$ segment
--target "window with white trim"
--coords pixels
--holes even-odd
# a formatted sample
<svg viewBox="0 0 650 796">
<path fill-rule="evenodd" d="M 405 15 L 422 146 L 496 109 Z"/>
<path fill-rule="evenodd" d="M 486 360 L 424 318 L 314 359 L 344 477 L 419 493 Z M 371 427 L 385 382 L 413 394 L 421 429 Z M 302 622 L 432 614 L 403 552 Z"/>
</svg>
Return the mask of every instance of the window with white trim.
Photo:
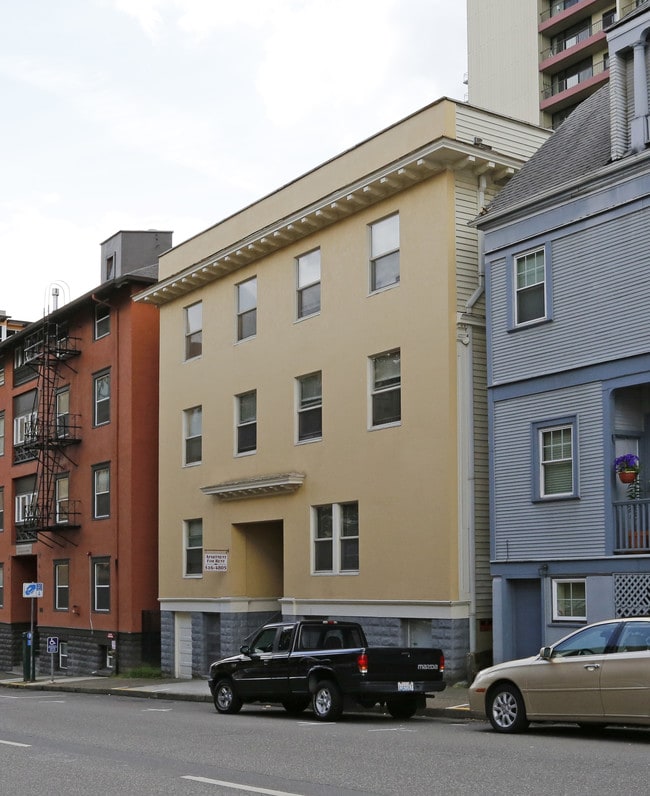
<svg viewBox="0 0 650 796">
<path fill-rule="evenodd" d="M 98 519 L 106 518 L 110 516 L 110 467 L 107 465 L 98 465 L 93 468 L 93 518 Z"/>
<path fill-rule="evenodd" d="M 191 519 L 184 522 L 185 567 L 184 576 L 200 576 L 203 572 L 203 528 L 202 519 Z"/>
<path fill-rule="evenodd" d="M 110 422 L 110 400 L 111 396 L 110 373 L 105 371 L 104 373 L 94 376 L 93 381 L 94 421 L 94 425 L 98 426 L 106 424 Z"/>
<path fill-rule="evenodd" d="M 183 411 L 183 436 L 184 440 L 183 461 L 183 465 L 193 465 L 201 463 L 202 459 L 202 406 L 197 406 Z"/>
<path fill-rule="evenodd" d="M 236 396 L 236 454 L 253 453 L 257 450 L 257 408 L 256 391 L 252 391 Z"/>
<path fill-rule="evenodd" d="M 516 326 L 543 320 L 547 317 L 546 298 L 546 275 L 545 248 L 539 249 L 514 257 L 515 311 L 515 322 Z"/>
<path fill-rule="evenodd" d="M 355 573 L 359 571 L 359 524 L 358 501 L 343 503 L 336 503 L 312 507 L 311 516 L 313 551 L 313 573 L 334 574 Z"/>
<path fill-rule="evenodd" d="M 5 412 L 0 410 L 0 456 L 4 456 L 5 452 Z"/>
<path fill-rule="evenodd" d="M 400 279 L 400 239 L 399 214 L 395 214 L 370 225 L 370 291 L 374 292 L 398 284 Z"/>
<path fill-rule="evenodd" d="M 110 558 L 97 558 L 92 560 L 92 596 L 93 594 L 92 609 L 95 612 L 110 612 L 110 600 L 111 596 L 110 581 Z"/>
<path fill-rule="evenodd" d="M 0 607 L 4 607 L 4 564 L 0 562 Z"/>
<path fill-rule="evenodd" d="M 67 611 L 69 608 L 69 594 L 70 590 L 69 571 L 69 560 L 63 561 L 55 561 L 54 566 L 55 600 L 55 610 L 62 611 Z"/>
<path fill-rule="evenodd" d="M 67 670 L 68 666 L 68 641 L 59 641 L 59 651 L 58 668 L 61 670 Z"/>
<path fill-rule="evenodd" d="M 57 475 L 54 485 L 55 489 L 55 522 L 58 524 L 67 524 L 69 521 L 69 474 Z"/>
<path fill-rule="evenodd" d="M 313 440 L 322 438 L 322 375 L 320 371 L 300 377 L 296 380 L 298 393 L 297 426 L 297 437 L 300 442 Z"/>
<path fill-rule="evenodd" d="M 37 506 L 37 492 L 16 494 L 15 499 L 15 524 L 23 524 L 34 520 Z"/>
<path fill-rule="evenodd" d="M 23 445 L 34 440 L 36 435 L 37 421 L 37 412 L 30 412 L 14 417 L 14 446 Z"/>
<path fill-rule="evenodd" d="M 321 304 L 321 253 L 319 248 L 297 258 L 297 317 L 300 319 L 320 312 Z"/>
<path fill-rule="evenodd" d="M 582 579 L 552 579 L 553 621 L 573 620 L 586 621 L 587 617 L 586 610 L 586 581 Z"/>
<path fill-rule="evenodd" d="M 68 437 L 70 434 L 70 390 L 68 388 L 58 391 L 55 398 L 56 428 L 56 435 L 59 439 Z"/>
<path fill-rule="evenodd" d="M 4 487 L 0 487 L 0 532 L 3 532 L 5 528 L 4 521 L 5 514 L 4 511 Z"/>
<path fill-rule="evenodd" d="M 202 355 L 202 302 L 200 301 L 184 308 L 185 336 L 185 360 L 193 359 Z"/>
<path fill-rule="evenodd" d="M 396 424 L 401 421 L 401 357 L 400 348 L 395 350 L 374 356 L 370 358 L 370 426 L 375 427 Z"/>
<path fill-rule="evenodd" d="M 255 336 L 257 329 L 257 278 L 254 277 L 241 283 L 236 286 L 237 296 L 237 340 L 240 341 Z"/>
<path fill-rule="evenodd" d="M 567 424 L 554 427 L 538 427 L 539 478 L 539 496 L 543 498 L 572 495 L 574 491 L 574 428 L 572 424 Z"/>
</svg>

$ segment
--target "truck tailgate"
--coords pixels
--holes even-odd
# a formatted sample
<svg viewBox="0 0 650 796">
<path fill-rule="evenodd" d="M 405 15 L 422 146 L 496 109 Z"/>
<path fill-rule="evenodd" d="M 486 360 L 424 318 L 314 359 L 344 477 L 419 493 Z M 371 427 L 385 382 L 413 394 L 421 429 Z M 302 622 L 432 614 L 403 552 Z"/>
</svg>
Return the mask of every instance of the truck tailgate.
<svg viewBox="0 0 650 796">
<path fill-rule="evenodd" d="M 444 658 L 441 650 L 433 648 L 411 648 L 371 647 L 366 650 L 368 658 L 368 679 L 374 682 L 381 681 L 405 681 L 438 683 L 443 680 L 444 668 Z"/>
</svg>

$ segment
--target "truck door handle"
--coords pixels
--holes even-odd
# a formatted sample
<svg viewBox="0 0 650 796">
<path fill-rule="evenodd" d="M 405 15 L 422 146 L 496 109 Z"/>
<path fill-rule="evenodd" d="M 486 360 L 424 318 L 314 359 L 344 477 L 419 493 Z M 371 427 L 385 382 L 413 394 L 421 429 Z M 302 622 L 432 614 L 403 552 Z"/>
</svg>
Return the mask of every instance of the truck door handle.
<svg viewBox="0 0 650 796">
<path fill-rule="evenodd" d="M 588 671 L 594 671 L 600 669 L 600 665 L 596 663 L 592 663 L 584 665 L 584 668 Z"/>
</svg>

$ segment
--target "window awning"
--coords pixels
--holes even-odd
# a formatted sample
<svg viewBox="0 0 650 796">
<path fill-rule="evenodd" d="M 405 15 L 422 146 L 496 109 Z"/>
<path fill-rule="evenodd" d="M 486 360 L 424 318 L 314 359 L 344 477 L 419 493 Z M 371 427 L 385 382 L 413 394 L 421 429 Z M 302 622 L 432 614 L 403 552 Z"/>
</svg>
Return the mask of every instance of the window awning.
<svg viewBox="0 0 650 796">
<path fill-rule="evenodd" d="M 290 494 L 296 491 L 304 482 L 305 474 L 292 472 L 261 476 L 240 480 L 224 482 L 210 486 L 202 487 L 201 491 L 207 495 L 215 495 L 222 500 L 232 500 Z"/>
</svg>

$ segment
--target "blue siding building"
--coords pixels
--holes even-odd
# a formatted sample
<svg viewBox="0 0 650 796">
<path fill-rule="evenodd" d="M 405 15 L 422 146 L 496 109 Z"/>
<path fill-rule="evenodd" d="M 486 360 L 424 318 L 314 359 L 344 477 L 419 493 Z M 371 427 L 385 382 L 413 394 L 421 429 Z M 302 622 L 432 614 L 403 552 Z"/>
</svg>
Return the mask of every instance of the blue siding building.
<svg viewBox="0 0 650 796">
<path fill-rule="evenodd" d="M 615 616 L 650 615 L 650 12 L 647 5 L 632 12 L 608 30 L 611 82 L 581 104 L 477 220 L 484 237 L 487 314 L 489 426 L 491 491 L 491 571 L 493 580 L 495 661 L 532 654 L 581 624 Z M 622 484 L 614 466 L 616 457 L 628 453 L 639 457 L 640 467 L 631 484 Z"/>
</svg>

